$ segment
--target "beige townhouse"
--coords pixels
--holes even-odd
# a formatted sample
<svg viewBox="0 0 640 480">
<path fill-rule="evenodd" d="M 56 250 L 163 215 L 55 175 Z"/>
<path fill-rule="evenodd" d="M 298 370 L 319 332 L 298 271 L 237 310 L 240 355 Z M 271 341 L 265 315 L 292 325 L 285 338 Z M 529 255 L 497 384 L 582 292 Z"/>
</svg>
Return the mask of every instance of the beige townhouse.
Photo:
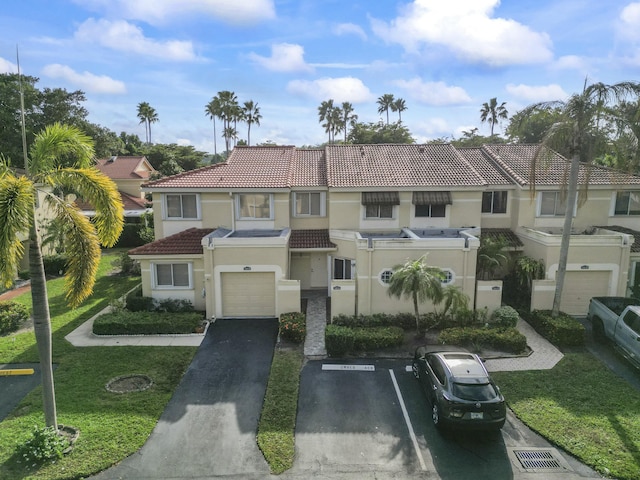
<svg viewBox="0 0 640 480">
<path fill-rule="evenodd" d="M 472 306 L 494 308 L 500 304 L 501 285 L 487 285 L 476 280 L 476 264 L 481 235 L 505 234 L 522 253 L 544 261 L 547 278 L 536 283 L 533 298 L 534 308 L 551 308 L 564 210 L 562 186 L 568 161 L 556 153 L 535 171 L 535 192 L 532 187 L 531 162 L 537 147 L 533 145 L 487 145 L 480 148 L 457 149 L 448 144 L 387 145 L 331 145 L 316 149 L 282 146 L 236 147 L 226 162 L 145 183 L 142 190 L 152 193 L 156 241 L 129 251 L 131 257 L 141 262 L 143 294 L 151 297 L 188 299 L 211 318 L 270 317 L 300 309 L 301 294 L 308 290 L 320 290 L 331 298 L 331 315 L 412 311 L 410 303 L 387 296 L 387 285 L 394 266 L 427 254 L 428 263 L 441 268 L 447 276 L 443 283 L 458 286 L 469 296 Z M 635 235 L 640 231 L 640 177 L 595 167 L 581 171 L 581 181 L 589 184 L 586 202 L 573 206 L 574 224 L 562 309 L 575 315 L 585 314 L 591 295 L 625 295 L 635 280 L 640 252 L 634 250 Z"/>
</svg>

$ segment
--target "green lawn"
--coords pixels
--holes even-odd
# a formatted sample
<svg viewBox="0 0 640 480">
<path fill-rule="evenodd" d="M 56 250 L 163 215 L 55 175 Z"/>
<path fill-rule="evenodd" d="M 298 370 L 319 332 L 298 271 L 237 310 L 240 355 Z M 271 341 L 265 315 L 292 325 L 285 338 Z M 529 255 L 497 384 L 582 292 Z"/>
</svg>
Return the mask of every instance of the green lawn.
<svg viewBox="0 0 640 480">
<path fill-rule="evenodd" d="M 0 479 L 13 480 L 23 478 L 46 479 L 61 479 L 86 477 L 110 466 L 139 449 L 148 437 L 196 351 L 195 347 L 74 347 L 65 340 L 64 336 L 108 305 L 110 300 L 119 297 L 139 283 L 139 278 L 113 275 L 111 262 L 117 257 L 115 252 L 104 253 L 93 295 L 77 309 L 68 308 L 64 300 L 63 279 L 50 280 L 47 284 L 52 320 L 56 397 L 59 423 L 78 427 L 81 433 L 73 451 L 59 462 L 34 470 L 24 470 L 13 461 L 12 455 L 16 445 L 30 437 L 34 425 L 44 426 L 40 387 L 30 393 L 9 417 L 0 423 Z M 38 357 L 33 332 L 0 337 L 0 363 L 38 362 Z M 155 385 L 147 391 L 120 395 L 107 392 L 104 385 L 115 376 L 139 372 L 151 376 Z M 30 294 L 18 297 L 17 301 L 30 305 Z"/>
<path fill-rule="evenodd" d="M 533 429 L 580 460 L 608 477 L 627 480 L 637 480 L 640 476 L 640 393 L 614 374 L 588 353 L 568 353 L 555 368 L 545 371 L 499 372 L 492 374 L 502 391 L 510 407 L 518 417 Z"/>
</svg>

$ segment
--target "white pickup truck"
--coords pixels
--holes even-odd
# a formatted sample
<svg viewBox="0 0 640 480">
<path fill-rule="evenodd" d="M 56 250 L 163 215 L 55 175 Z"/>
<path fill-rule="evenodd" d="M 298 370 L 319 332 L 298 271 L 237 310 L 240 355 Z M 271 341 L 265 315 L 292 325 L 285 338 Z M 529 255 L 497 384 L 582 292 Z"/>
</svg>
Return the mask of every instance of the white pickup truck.
<svg viewBox="0 0 640 480">
<path fill-rule="evenodd" d="M 591 322 L 595 339 L 602 341 L 607 339 L 613 342 L 614 346 L 632 363 L 640 369 L 640 303 L 637 299 L 626 297 L 593 297 L 590 301 L 589 309 L 587 317 Z"/>
</svg>

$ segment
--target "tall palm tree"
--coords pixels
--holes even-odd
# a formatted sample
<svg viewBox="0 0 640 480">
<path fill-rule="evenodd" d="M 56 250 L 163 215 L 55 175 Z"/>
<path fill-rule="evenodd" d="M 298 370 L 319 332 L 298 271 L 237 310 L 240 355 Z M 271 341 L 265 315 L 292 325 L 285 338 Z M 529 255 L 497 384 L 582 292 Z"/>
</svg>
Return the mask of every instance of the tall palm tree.
<svg viewBox="0 0 640 480">
<path fill-rule="evenodd" d="M 206 105 L 205 110 L 205 115 L 209 117 L 213 122 L 214 136 L 213 134 L 214 142 L 214 156 L 217 157 L 217 144 L 216 123 L 215 119 L 220 116 L 221 112 L 220 101 L 218 97 L 214 96 L 210 102 Z"/>
<path fill-rule="evenodd" d="M 343 102 L 341 107 L 342 111 L 342 123 L 344 127 L 344 142 L 347 143 L 348 126 L 352 126 L 357 120 L 358 116 L 354 112 L 353 105 L 349 102 Z"/>
<path fill-rule="evenodd" d="M 151 129 L 151 124 L 159 121 L 159 119 L 158 115 L 156 111 L 153 107 L 149 106 L 147 113 L 147 121 L 149 136 L 149 144 L 153 143 L 152 142 Z"/>
<path fill-rule="evenodd" d="M 148 102 L 140 102 L 137 106 L 137 116 L 140 121 L 139 123 L 142 124 L 144 123 L 145 129 L 145 135 L 146 143 L 149 144 L 150 140 L 149 130 L 148 125 L 148 118 L 149 110 L 151 107 Z"/>
<path fill-rule="evenodd" d="M 110 247 L 115 244 L 123 228 L 123 205 L 116 186 L 112 180 L 93 167 L 93 144 L 91 139 L 75 127 L 55 124 L 47 127 L 37 135 L 31 147 L 30 158 L 26 160 L 26 175 L 19 175 L 5 167 L 0 169 L 0 216 L 3 220 L 3 226 L 0 230 L 0 282 L 7 287 L 12 283 L 24 250 L 20 238 L 21 232 L 29 232 L 29 248 L 28 252 L 33 310 L 34 329 L 41 367 L 43 391 L 43 402 L 46 426 L 58 427 L 52 364 L 51 324 L 38 221 L 35 214 L 35 200 L 39 192 L 43 192 L 55 219 L 65 224 L 64 247 L 68 257 L 65 287 L 69 308 L 75 308 L 92 293 L 100 257 L 100 244 Z M 72 190 L 95 207 L 96 215 L 92 222 L 73 204 L 53 194 L 55 189 Z"/>
<path fill-rule="evenodd" d="M 508 112 L 505 106 L 507 102 L 502 102 L 499 106 L 496 97 L 492 97 L 489 102 L 485 102 L 480 110 L 481 116 L 480 118 L 482 123 L 489 123 L 491 130 L 491 136 L 495 135 L 494 134 L 494 128 L 497 123 L 502 119 L 508 119 Z"/>
<path fill-rule="evenodd" d="M 247 124 L 248 129 L 247 134 L 247 143 L 250 147 L 251 144 L 250 139 L 250 135 L 251 125 L 255 124 L 260 127 L 260 121 L 262 117 L 258 103 L 254 103 L 252 99 L 244 102 L 243 112 L 243 116 L 244 120 Z"/>
<path fill-rule="evenodd" d="M 239 115 L 239 108 L 236 94 L 231 91 L 220 91 L 217 96 L 220 108 L 219 117 L 223 123 L 223 136 L 225 139 L 226 153 L 228 157 L 230 146 L 230 142 L 231 140 L 237 132 L 235 128 L 235 122 L 237 122 Z M 234 127 L 230 127 L 232 122 L 234 123 Z"/>
<path fill-rule="evenodd" d="M 404 264 L 396 265 L 393 269 L 393 273 L 390 279 L 388 291 L 388 295 L 393 297 L 411 299 L 413 303 L 416 323 L 416 333 L 419 333 L 420 316 L 419 311 L 419 303 L 430 300 L 435 304 L 442 302 L 443 294 L 442 281 L 444 278 L 444 272 L 438 267 L 430 266 L 426 264 L 426 254 L 416 260 L 407 260 Z"/>
<path fill-rule="evenodd" d="M 333 125 L 332 125 L 334 105 L 333 102 L 333 98 L 322 102 L 318 109 L 319 121 L 325 129 L 325 133 L 327 133 L 329 137 L 329 144 L 332 140 Z M 321 122 L 325 122 L 324 124 Z"/>
<path fill-rule="evenodd" d="M 346 130 L 346 125 L 343 120 L 343 110 L 339 107 L 334 107 L 332 111 L 330 120 L 331 124 L 331 135 L 333 143 L 335 143 L 335 136 L 344 130 Z"/>
<path fill-rule="evenodd" d="M 531 191 L 535 194 L 535 176 L 536 166 L 545 161 L 555 150 L 571 151 L 571 157 L 567 165 L 568 172 L 566 188 L 566 208 L 561 241 L 558 266 L 556 277 L 556 286 L 551 316 L 557 317 L 559 313 L 568 257 L 572 226 L 574 206 L 586 200 L 587 180 L 582 187 L 580 199 L 578 197 L 578 181 L 581 166 L 588 167 L 603 146 L 600 132 L 602 115 L 614 105 L 619 103 L 627 97 L 640 95 L 640 83 L 632 82 L 624 82 L 612 85 L 597 83 L 589 85 L 585 84 L 582 92 L 570 96 L 568 100 L 536 103 L 523 110 L 524 116 L 543 111 L 551 111 L 558 108 L 560 119 L 549 128 L 534 156 L 531 171 Z"/>
<path fill-rule="evenodd" d="M 399 118 L 399 122 L 402 123 L 401 114 L 403 111 L 407 110 L 405 99 L 399 98 L 393 101 L 391 105 L 391 110 L 394 112 L 398 112 Z"/>
<path fill-rule="evenodd" d="M 389 123 L 389 112 L 394 102 L 394 94 L 384 94 L 377 99 L 378 108 L 377 112 L 380 114 L 387 112 L 386 113 L 387 122 L 386 120 L 387 126 Z"/>
</svg>

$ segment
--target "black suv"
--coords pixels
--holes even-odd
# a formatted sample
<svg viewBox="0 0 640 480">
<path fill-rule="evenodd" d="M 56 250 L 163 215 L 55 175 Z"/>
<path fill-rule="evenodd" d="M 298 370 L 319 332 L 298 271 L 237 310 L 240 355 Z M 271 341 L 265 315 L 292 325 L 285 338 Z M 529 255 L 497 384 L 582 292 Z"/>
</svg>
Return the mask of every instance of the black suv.
<svg viewBox="0 0 640 480">
<path fill-rule="evenodd" d="M 481 359 L 477 355 L 463 351 L 428 351 L 427 347 L 419 347 L 415 353 L 412 368 L 414 375 L 420 382 L 425 391 L 431 406 L 433 424 L 439 428 L 444 426 L 453 427 L 491 429 L 499 430 L 504 425 L 506 418 L 506 408 L 504 398 L 490 377 Z"/>
</svg>

